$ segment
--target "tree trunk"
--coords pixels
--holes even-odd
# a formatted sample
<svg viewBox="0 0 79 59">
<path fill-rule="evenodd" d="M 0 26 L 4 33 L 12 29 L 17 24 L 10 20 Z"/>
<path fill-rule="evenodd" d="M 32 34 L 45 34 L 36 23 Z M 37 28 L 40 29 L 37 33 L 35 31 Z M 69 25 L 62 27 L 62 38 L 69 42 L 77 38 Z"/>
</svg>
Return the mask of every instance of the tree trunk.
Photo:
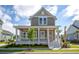
<svg viewBox="0 0 79 59">
<path fill-rule="evenodd" d="M 29 46 L 29 51 L 33 50 L 31 48 L 31 40 Z"/>
</svg>

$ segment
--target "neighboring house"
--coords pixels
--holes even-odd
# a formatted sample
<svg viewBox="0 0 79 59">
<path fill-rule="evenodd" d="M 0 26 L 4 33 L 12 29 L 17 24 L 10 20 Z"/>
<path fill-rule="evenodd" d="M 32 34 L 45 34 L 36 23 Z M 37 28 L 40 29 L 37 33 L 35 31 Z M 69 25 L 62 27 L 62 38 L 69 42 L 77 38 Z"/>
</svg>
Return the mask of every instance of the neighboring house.
<svg viewBox="0 0 79 59">
<path fill-rule="evenodd" d="M 55 23 L 56 17 L 50 13 L 49 13 L 43 6 L 39 11 L 29 18 L 30 21 L 31 19 L 31 26 L 22 25 L 18 25 L 14 26 L 16 29 L 16 44 L 28 44 L 32 44 L 32 42 L 30 43 L 30 41 L 27 36 L 27 32 L 26 31 L 30 28 L 35 28 L 35 29 L 36 33 L 35 31 L 36 38 L 35 36 L 36 41 L 35 39 L 34 44 L 43 44 L 48 45 L 48 46 L 50 49 L 53 48 L 54 44 L 53 46 L 53 42 L 55 41 L 55 27 L 56 29 Z M 17 37 L 18 29 L 20 34 L 19 37 Z M 57 44 L 56 43 L 56 45 L 57 45 Z M 57 48 L 58 48 L 58 47 L 57 46 Z"/>
<path fill-rule="evenodd" d="M 71 24 L 67 31 L 67 40 L 72 40 L 77 39 L 78 41 L 79 37 L 79 20 L 75 20 L 72 25 Z"/>
<path fill-rule="evenodd" d="M 3 40 L 7 41 L 9 39 L 13 39 L 13 34 L 10 32 L 6 30 L 5 30 L 2 28 L 3 22 L 4 21 L 0 20 L 0 41 Z"/>
<path fill-rule="evenodd" d="M 4 30 L 2 30 L 2 31 L 1 35 L 2 33 L 1 40 L 9 41 L 7 40 L 13 40 L 13 34 L 11 32 Z"/>
</svg>

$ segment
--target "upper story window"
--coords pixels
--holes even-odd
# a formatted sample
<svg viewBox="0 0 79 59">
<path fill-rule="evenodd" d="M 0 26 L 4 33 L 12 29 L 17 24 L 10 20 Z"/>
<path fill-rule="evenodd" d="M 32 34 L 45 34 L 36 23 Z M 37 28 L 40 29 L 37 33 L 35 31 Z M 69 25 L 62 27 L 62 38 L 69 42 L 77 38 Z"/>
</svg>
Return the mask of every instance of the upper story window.
<svg viewBox="0 0 79 59">
<path fill-rule="evenodd" d="M 40 24 L 38 25 L 47 25 L 47 17 L 45 16 L 40 16 L 39 19 L 38 23 Z"/>
</svg>

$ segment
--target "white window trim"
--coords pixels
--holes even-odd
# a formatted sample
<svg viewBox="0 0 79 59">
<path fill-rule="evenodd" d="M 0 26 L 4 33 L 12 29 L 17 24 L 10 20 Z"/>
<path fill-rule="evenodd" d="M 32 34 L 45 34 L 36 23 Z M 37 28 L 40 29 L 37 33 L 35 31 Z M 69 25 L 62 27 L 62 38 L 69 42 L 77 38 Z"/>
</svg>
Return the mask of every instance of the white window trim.
<svg viewBox="0 0 79 59">
<path fill-rule="evenodd" d="M 45 31 L 41 31 L 40 32 L 40 39 L 47 39 L 45 37 Z M 42 35 L 41 33 L 43 32 L 44 34 Z"/>
<path fill-rule="evenodd" d="M 23 32 L 21 31 L 20 35 L 21 33 L 21 39 L 27 39 L 28 39 L 27 35 L 27 32 Z M 24 35 L 23 33 L 26 33 L 25 36 L 25 38 L 23 37 Z"/>
<path fill-rule="evenodd" d="M 47 25 L 47 16 L 38 16 L 38 24 L 40 25 Z M 40 18 L 43 18 L 42 23 L 43 24 L 40 24 Z M 44 18 L 46 18 L 46 24 L 44 24 Z"/>
</svg>

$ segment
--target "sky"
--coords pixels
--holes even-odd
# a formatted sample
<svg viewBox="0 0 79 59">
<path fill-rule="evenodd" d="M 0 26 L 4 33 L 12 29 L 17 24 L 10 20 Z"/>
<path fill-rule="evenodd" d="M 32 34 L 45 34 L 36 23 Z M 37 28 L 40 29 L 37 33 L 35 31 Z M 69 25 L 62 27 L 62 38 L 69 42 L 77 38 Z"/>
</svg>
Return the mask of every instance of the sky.
<svg viewBox="0 0 79 59">
<path fill-rule="evenodd" d="M 56 23 L 56 26 L 60 26 L 60 29 L 63 30 L 65 25 L 66 27 L 67 25 L 67 29 L 71 23 L 72 24 L 75 20 L 79 20 L 79 8 L 77 6 L 73 5 L 36 5 L 38 6 L 32 5 L 0 5 L 0 19 L 2 19 L 4 23 L 3 26 L 3 28 L 13 33 L 15 33 L 15 28 L 13 28 L 13 25 L 17 24 L 20 25 L 30 25 L 29 16 L 31 16 L 35 13 L 42 7 L 43 7 L 47 10 L 53 15 L 56 16 L 57 19 L 55 23 Z"/>
</svg>

